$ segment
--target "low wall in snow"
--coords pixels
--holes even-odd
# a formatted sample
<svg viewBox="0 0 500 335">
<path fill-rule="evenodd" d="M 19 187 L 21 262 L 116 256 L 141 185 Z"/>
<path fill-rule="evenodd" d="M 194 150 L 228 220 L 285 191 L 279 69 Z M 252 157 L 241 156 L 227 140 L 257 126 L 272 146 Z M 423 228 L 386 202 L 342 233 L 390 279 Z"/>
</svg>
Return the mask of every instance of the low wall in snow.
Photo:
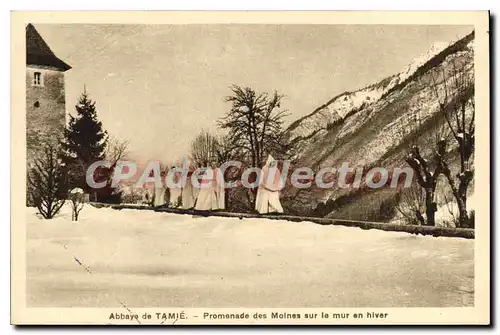
<svg viewBox="0 0 500 335">
<path fill-rule="evenodd" d="M 119 210 L 124 209 L 149 210 L 178 214 L 202 216 L 207 216 L 230 217 L 242 219 L 247 218 L 263 218 L 273 220 L 285 220 L 295 222 L 311 222 L 323 225 L 338 225 L 350 227 L 355 227 L 367 230 L 370 229 L 375 229 L 387 231 L 394 231 L 425 235 L 449 237 L 458 237 L 470 239 L 475 239 L 475 229 L 411 225 L 404 225 L 376 222 L 360 221 L 326 218 L 308 217 L 285 215 L 274 215 L 276 214 L 263 215 L 247 213 L 235 213 L 219 211 L 199 211 L 182 209 L 168 208 L 156 208 L 146 205 L 137 205 L 129 204 L 113 205 L 97 203 L 91 203 L 92 206 L 100 208 L 103 207 L 108 207 Z"/>
</svg>

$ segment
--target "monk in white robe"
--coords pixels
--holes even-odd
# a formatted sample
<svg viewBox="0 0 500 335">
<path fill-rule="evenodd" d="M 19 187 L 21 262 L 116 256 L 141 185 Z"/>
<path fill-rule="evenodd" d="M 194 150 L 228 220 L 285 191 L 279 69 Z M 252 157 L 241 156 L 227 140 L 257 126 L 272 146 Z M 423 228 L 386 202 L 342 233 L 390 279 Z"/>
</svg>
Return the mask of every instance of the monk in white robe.
<svg viewBox="0 0 500 335">
<path fill-rule="evenodd" d="M 213 173 L 213 169 L 209 167 L 201 169 L 199 173 L 199 191 L 198 196 L 196 200 L 195 210 L 211 210 L 218 209 L 216 192 L 214 187 L 215 179 L 216 179 Z"/>
<path fill-rule="evenodd" d="M 213 190 L 216 196 L 215 201 L 215 202 L 212 207 L 212 210 L 223 209 L 225 209 L 225 196 L 224 177 L 221 170 L 217 168 L 215 163 L 213 163 L 212 166 L 213 179 L 212 184 Z"/>
<path fill-rule="evenodd" d="M 281 173 L 277 167 L 277 163 L 271 155 L 269 155 L 265 165 L 262 169 L 260 176 L 255 208 L 260 214 L 273 213 L 284 213 L 279 198 L 279 192 L 281 189 Z"/>
<path fill-rule="evenodd" d="M 182 192 L 181 183 L 181 173 L 177 171 L 173 171 L 173 177 L 172 175 L 173 181 L 172 185 L 169 186 L 170 196 L 170 207 L 177 208 L 180 204 Z"/>
<path fill-rule="evenodd" d="M 225 182 L 224 177 L 221 170 L 217 168 L 213 170 L 216 177 L 217 176 L 215 186 L 214 184 L 217 200 L 217 205 L 218 209 L 225 209 Z"/>
<path fill-rule="evenodd" d="M 154 207 L 158 207 L 163 206 L 166 204 L 165 196 L 166 190 L 163 184 L 162 185 L 161 187 L 157 187 L 155 184 L 154 195 Z M 162 183 L 165 177 L 165 172 L 162 172 L 161 175 Z"/>
<path fill-rule="evenodd" d="M 182 208 L 185 209 L 190 209 L 194 207 L 195 203 L 195 199 L 196 199 L 194 194 L 195 186 L 194 188 L 192 182 L 191 178 L 194 172 L 194 168 L 190 167 L 186 176 L 186 179 L 185 184 L 182 190 Z"/>
</svg>

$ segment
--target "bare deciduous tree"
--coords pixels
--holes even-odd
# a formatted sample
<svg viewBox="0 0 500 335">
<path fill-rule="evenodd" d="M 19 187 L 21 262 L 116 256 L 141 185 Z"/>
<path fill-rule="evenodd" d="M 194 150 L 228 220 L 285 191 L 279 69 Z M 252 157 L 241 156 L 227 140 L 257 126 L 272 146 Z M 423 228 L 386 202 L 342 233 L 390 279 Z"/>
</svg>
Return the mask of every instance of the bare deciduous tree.
<svg viewBox="0 0 500 335">
<path fill-rule="evenodd" d="M 45 143 L 40 153 L 34 161 L 33 165 L 30 169 L 28 175 L 28 195 L 31 199 L 31 201 L 37 208 L 40 214 L 46 219 L 51 219 L 56 215 L 64 204 L 67 194 L 66 171 L 62 165 L 61 158 L 62 151 L 59 146 L 51 143 Z"/>
<path fill-rule="evenodd" d="M 72 210 L 72 221 L 78 221 L 78 217 L 81 210 L 83 209 L 84 205 L 84 191 L 79 188 L 75 188 L 70 191 L 69 195 L 69 199 Z"/>
<path fill-rule="evenodd" d="M 268 154 L 278 154 L 280 157 L 283 151 L 287 151 L 288 142 L 283 130 L 283 122 L 286 115 L 286 110 L 281 109 L 281 102 L 284 96 L 275 92 L 271 95 L 264 93 L 258 93 L 254 90 L 248 87 L 242 87 L 235 85 L 231 87 L 232 94 L 225 99 L 231 106 L 227 114 L 219 120 L 219 127 L 228 131 L 228 136 L 231 140 L 232 145 L 232 149 L 242 154 L 242 159 L 246 162 L 249 167 L 262 167 Z M 247 196 L 249 204 L 253 209 L 255 202 L 257 189 L 254 188 L 245 193 Z"/>
<path fill-rule="evenodd" d="M 109 137 L 104 155 L 106 161 L 110 163 L 110 167 L 103 173 L 107 173 L 107 187 L 111 187 L 111 185 L 114 175 L 115 170 L 117 165 L 120 160 L 126 160 L 129 153 L 128 150 L 129 142 L 120 140 L 114 137 Z"/>
<path fill-rule="evenodd" d="M 434 91 L 439 100 L 439 108 L 440 112 L 445 118 L 448 128 L 452 135 L 452 145 L 458 152 L 460 160 L 459 172 L 453 175 L 452 170 L 444 155 L 440 156 L 440 162 L 443 175 L 445 176 L 451 189 L 458 206 L 459 214 L 459 227 L 465 227 L 470 226 L 469 217 L 467 209 L 467 190 L 474 177 L 474 172 L 473 163 L 471 160 L 474 152 L 475 138 L 475 126 L 474 121 L 475 113 L 474 90 L 474 78 L 472 74 L 473 68 L 459 68 L 453 61 L 451 74 L 447 74 L 443 69 L 441 77 L 443 90 L 441 93 L 436 80 L 433 76 L 433 84 Z"/>
<path fill-rule="evenodd" d="M 198 165 L 205 166 L 209 164 L 213 161 L 218 161 L 218 149 L 219 143 L 216 137 L 211 134 L 208 131 L 204 130 L 191 142 L 190 154 L 193 161 Z"/>
<path fill-rule="evenodd" d="M 459 227 L 468 227 L 467 196 L 467 189 L 473 178 L 473 172 L 471 160 L 474 150 L 474 88 L 473 77 L 469 68 L 459 69 L 453 61 L 449 70 L 442 68 L 440 81 L 432 75 L 432 88 L 438 99 L 438 117 L 442 117 L 443 121 L 426 143 L 413 144 L 405 160 L 416 173 L 417 182 L 425 190 L 425 200 L 426 224 L 435 225 L 435 213 L 437 209 L 435 198 L 436 185 L 441 174 L 445 176 L 455 198 L 459 209 Z M 460 162 L 459 172 L 454 176 L 448 160 L 451 154 L 448 148 L 450 141 L 457 150 Z M 427 159 L 422 152 L 422 144 L 424 148 L 432 148 L 432 153 L 427 153 Z"/>
<path fill-rule="evenodd" d="M 109 183 L 113 176 L 117 163 L 121 160 L 126 160 L 129 153 L 128 150 L 129 142 L 120 140 L 114 137 L 110 137 L 108 140 L 107 145 L 104 156 L 106 161 L 110 162 L 109 175 Z"/>
<path fill-rule="evenodd" d="M 284 96 L 275 92 L 270 96 L 266 93 L 257 93 L 252 89 L 248 87 L 241 87 L 236 85 L 231 87 L 232 92 L 231 96 L 226 97 L 226 102 L 231 103 L 231 110 L 219 122 L 220 128 L 229 130 L 228 136 L 232 139 L 236 149 L 241 149 L 248 155 L 250 166 L 255 167 L 261 167 L 265 161 L 266 155 L 272 153 L 277 148 L 281 147 L 284 143 L 280 142 L 284 140 L 283 129 L 284 117 L 287 115 L 285 110 L 281 109 L 281 102 Z"/>
<path fill-rule="evenodd" d="M 425 203 L 426 225 L 435 226 L 435 213 L 437 210 L 437 205 L 435 201 L 435 192 L 439 175 L 441 172 L 441 165 L 437 164 L 436 155 L 432 158 L 432 163 L 431 163 L 421 155 L 420 150 L 418 146 L 413 146 L 410 151 L 406 159 L 406 161 L 415 172 L 418 184 L 422 187 L 425 193 Z M 445 149 L 443 148 L 442 143 L 438 143 L 439 151 L 440 152 Z"/>
<path fill-rule="evenodd" d="M 418 222 L 424 225 L 435 226 L 435 214 L 437 210 L 436 195 L 436 188 L 442 169 L 440 162 L 441 155 L 445 155 L 446 141 L 445 128 L 442 123 L 434 119 L 422 120 L 418 112 L 410 123 L 408 128 L 412 129 L 409 134 L 402 134 L 403 141 L 407 141 L 409 146 L 406 154 L 405 161 L 415 172 L 417 184 L 421 188 L 420 193 L 417 189 L 401 190 L 401 199 L 398 210 L 404 215 L 408 215 L 408 209 L 414 210 L 414 215 L 410 220 L 408 217 L 409 222 Z M 422 153 L 421 147 L 428 150 Z M 423 200 L 423 207 L 418 203 Z"/>
</svg>

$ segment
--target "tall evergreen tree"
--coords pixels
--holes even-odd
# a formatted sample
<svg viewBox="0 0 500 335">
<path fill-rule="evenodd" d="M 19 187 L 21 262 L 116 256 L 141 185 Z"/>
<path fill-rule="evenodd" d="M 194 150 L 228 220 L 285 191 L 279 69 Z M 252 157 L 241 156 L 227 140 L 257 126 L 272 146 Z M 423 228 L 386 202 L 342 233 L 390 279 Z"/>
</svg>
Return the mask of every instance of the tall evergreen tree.
<svg viewBox="0 0 500 335">
<path fill-rule="evenodd" d="M 89 186 L 87 185 L 85 176 L 89 166 L 96 161 L 104 159 L 104 155 L 108 138 L 107 132 L 102 127 L 102 123 L 98 120 L 95 102 L 90 99 L 85 89 L 75 107 L 76 111 L 76 117 L 70 115 L 69 124 L 65 131 L 65 139 L 63 143 L 64 155 L 63 161 L 68 171 L 69 182 L 72 187 L 80 187 L 88 193 L 93 193 Z M 105 178 L 105 172 L 100 171 L 101 178 L 97 175 L 96 180 Z"/>
</svg>

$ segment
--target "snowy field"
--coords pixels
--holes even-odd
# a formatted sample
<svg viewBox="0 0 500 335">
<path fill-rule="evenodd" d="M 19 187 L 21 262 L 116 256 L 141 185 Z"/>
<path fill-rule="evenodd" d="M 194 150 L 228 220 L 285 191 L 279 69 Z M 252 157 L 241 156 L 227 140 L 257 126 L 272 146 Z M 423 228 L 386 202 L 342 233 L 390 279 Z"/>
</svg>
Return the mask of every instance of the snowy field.
<svg viewBox="0 0 500 335">
<path fill-rule="evenodd" d="M 148 211 L 101 209 L 86 206 L 81 213 L 79 223 L 72 223 L 68 207 L 54 220 L 44 220 L 37 217 L 35 208 L 27 208 L 28 236 L 27 250 L 28 278 L 28 306 L 119 307 L 121 303 L 131 307 L 327 307 L 470 306 L 474 305 L 474 241 L 460 238 L 441 238 L 345 227 L 260 219 L 244 219 L 212 217 L 208 218 Z"/>
</svg>

